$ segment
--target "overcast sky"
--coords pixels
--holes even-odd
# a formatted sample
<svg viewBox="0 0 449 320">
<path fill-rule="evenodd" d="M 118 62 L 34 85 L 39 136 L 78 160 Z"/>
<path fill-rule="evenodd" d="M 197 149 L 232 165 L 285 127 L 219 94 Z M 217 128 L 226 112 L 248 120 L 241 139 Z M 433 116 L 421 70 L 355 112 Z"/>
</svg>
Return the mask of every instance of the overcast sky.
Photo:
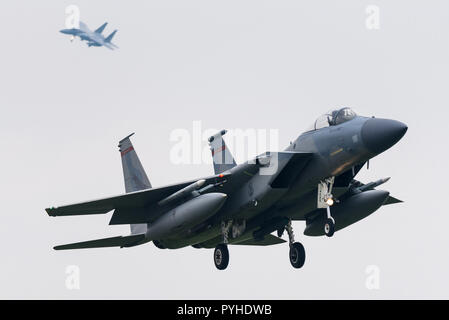
<svg viewBox="0 0 449 320">
<path fill-rule="evenodd" d="M 172 0 L 148 1 L 10 1 L 0 3 L 1 54 L 0 71 L 1 225 L 0 298 L 135 298 L 168 299 L 265 298 L 269 299 L 332 298 L 449 298 L 448 211 L 446 207 L 448 172 L 449 1 L 297 1 L 293 0 L 249 1 Z M 391 180 L 381 187 L 405 203 L 384 207 L 366 219 L 339 232 L 332 238 L 323 237 L 313 238 L 302 235 L 305 223 L 294 222 L 296 238 L 305 245 L 307 256 L 305 267 L 297 270 L 290 267 L 287 244 L 270 247 L 230 247 L 230 265 L 224 273 L 215 269 L 211 250 L 199 250 L 189 247 L 178 250 L 159 250 L 152 244 L 126 249 L 116 248 L 57 252 L 51 249 L 57 244 L 128 234 L 129 226 L 107 226 L 111 214 L 83 217 L 49 218 L 43 208 L 124 193 L 124 186 L 117 142 L 134 131 L 133 143 L 154 187 L 213 174 L 211 164 L 175 165 L 170 160 L 170 133 L 179 128 L 191 131 L 194 121 L 201 121 L 203 129 L 274 129 L 279 131 L 279 148 L 283 149 L 327 109 L 348 105 L 361 115 L 398 119 L 410 126 L 407 134 L 396 146 L 372 160 L 369 170 L 363 169 L 357 179 L 367 182 L 390 176 Z M 79 5 L 82 20 L 94 29 L 107 20 L 106 35 L 118 28 L 114 41 L 120 49 L 92 48 L 57 31 L 65 27 L 65 7 L 70 4 Z M 78 266 L 80 273 L 80 288 L 71 290 L 66 287 L 67 266 Z M 379 269 L 379 289 L 370 290 L 366 287 L 369 265 Z M 370 18 L 372 4 L 379 9 L 379 29 Z"/>
</svg>

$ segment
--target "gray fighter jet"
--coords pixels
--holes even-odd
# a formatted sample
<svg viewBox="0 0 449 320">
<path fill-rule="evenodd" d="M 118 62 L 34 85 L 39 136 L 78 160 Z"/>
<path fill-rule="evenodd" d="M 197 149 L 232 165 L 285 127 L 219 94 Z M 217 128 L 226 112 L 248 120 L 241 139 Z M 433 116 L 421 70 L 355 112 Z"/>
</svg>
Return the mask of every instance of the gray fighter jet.
<svg viewBox="0 0 449 320">
<path fill-rule="evenodd" d="M 111 42 L 113 38 L 117 31 L 118 30 L 114 30 L 110 35 L 105 38 L 102 33 L 106 26 L 107 22 L 102 25 L 94 31 L 92 31 L 88 28 L 86 24 L 80 21 L 79 24 L 79 28 L 75 28 L 65 29 L 60 30 L 61 33 L 71 35 L 71 40 L 72 42 L 77 35 L 83 42 L 83 40 L 87 41 L 88 47 L 95 46 L 97 47 L 104 46 L 112 50 L 118 47 Z"/>
<path fill-rule="evenodd" d="M 109 225 L 131 224 L 131 234 L 129 235 L 56 246 L 56 250 L 105 247 L 132 247 L 151 241 L 160 249 L 174 249 L 189 246 L 196 248 L 215 248 L 213 256 L 216 268 L 222 270 L 227 267 L 229 260 L 228 245 L 246 245 L 267 246 L 286 242 L 281 238 L 285 230 L 288 236 L 290 262 L 294 268 L 301 268 L 305 261 L 305 251 L 303 245 L 295 240 L 291 221 L 301 220 L 306 222 L 304 234 L 308 236 L 331 236 L 338 231 L 368 216 L 384 205 L 401 202 L 386 191 L 374 189 L 390 178 L 382 179 L 365 184 L 354 179 L 358 172 L 372 158 L 388 149 L 400 140 L 407 130 L 407 126 L 399 121 L 359 116 L 350 108 L 342 108 L 327 113 L 316 120 L 309 130 L 303 133 L 282 152 L 266 152 L 244 163 L 236 164 L 223 139 L 224 130 L 209 138 L 215 174 L 204 178 L 156 188 L 152 187 L 128 136 L 119 142 L 125 183 L 126 194 L 77 204 L 49 208 L 45 211 L 51 216 L 102 214 L 113 211 Z"/>
</svg>

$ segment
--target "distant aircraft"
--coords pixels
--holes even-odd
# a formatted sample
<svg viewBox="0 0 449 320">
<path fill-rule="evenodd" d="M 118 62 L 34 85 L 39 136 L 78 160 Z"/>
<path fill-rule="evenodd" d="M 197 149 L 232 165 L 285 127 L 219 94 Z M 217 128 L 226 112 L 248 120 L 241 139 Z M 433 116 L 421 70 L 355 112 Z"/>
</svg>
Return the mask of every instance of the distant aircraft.
<svg viewBox="0 0 449 320">
<path fill-rule="evenodd" d="M 88 47 L 95 46 L 99 47 L 104 46 L 112 50 L 119 47 L 114 44 L 111 41 L 115 34 L 116 34 L 117 30 L 114 30 L 110 35 L 105 38 L 102 33 L 106 26 L 107 22 L 102 25 L 94 31 L 90 30 L 85 23 L 81 22 L 79 24 L 79 28 L 64 29 L 60 30 L 61 33 L 71 35 L 71 42 L 77 36 L 82 40 L 88 41 L 87 42 Z"/>
<path fill-rule="evenodd" d="M 287 242 L 281 238 L 285 230 L 288 236 L 290 262 L 294 268 L 301 268 L 305 261 L 305 251 L 301 242 L 295 242 L 291 221 L 301 220 L 306 222 L 304 234 L 308 236 L 331 236 L 336 232 L 368 216 L 384 205 L 401 202 L 386 191 L 374 189 L 390 179 L 386 178 L 365 184 L 355 180 L 355 176 L 368 161 L 396 144 L 407 131 L 407 126 L 399 121 L 359 116 L 350 108 L 341 108 L 329 112 L 318 118 L 310 128 L 304 132 L 282 152 L 266 152 L 249 161 L 237 165 L 223 139 L 226 129 L 209 138 L 215 175 L 203 178 L 156 188 L 152 187 L 130 140 L 130 135 L 119 142 L 125 184 L 126 194 L 87 202 L 45 209 L 49 216 L 60 216 L 102 214 L 113 211 L 109 225 L 131 224 L 131 235 L 73 243 L 54 247 L 55 250 L 107 247 L 132 247 L 151 241 L 160 249 L 176 249 L 191 245 L 195 248 L 215 248 L 213 259 L 216 267 L 221 271 L 228 266 L 229 258 L 228 245 L 267 246 Z M 256 263 L 260 266 L 267 257 L 263 256 Z M 179 261 L 180 266 L 189 262 Z"/>
</svg>

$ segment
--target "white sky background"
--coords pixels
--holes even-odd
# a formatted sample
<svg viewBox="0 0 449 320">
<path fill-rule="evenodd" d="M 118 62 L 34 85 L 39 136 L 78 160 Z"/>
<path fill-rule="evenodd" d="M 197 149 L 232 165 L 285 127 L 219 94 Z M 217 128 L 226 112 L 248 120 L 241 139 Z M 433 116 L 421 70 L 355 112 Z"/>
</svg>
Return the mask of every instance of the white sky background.
<svg viewBox="0 0 449 320">
<path fill-rule="evenodd" d="M 158 298 L 163 299 L 276 298 L 449 298 L 448 212 L 446 207 L 448 142 L 449 1 L 431 1 L 171 1 L 3 1 L 0 5 L 0 147 L 1 153 L 0 298 Z M 287 244 L 265 248 L 249 247 L 230 247 L 230 265 L 224 273 L 214 269 L 211 250 L 198 250 L 190 247 L 178 250 L 159 250 L 152 244 L 121 250 L 117 248 L 58 252 L 51 249 L 54 245 L 129 233 L 128 226 L 107 226 L 111 214 L 85 217 L 49 218 L 43 208 L 124 193 L 122 172 L 117 142 L 131 132 L 136 132 L 133 142 L 153 185 L 160 186 L 211 174 L 212 165 L 175 165 L 170 162 L 170 133 L 177 128 L 191 129 L 193 120 L 201 120 L 204 128 L 254 128 L 279 130 L 279 145 L 282 150 L 322 113 L 336 106 L 352 106 L 359 114 L 400 120 L 410 126 L 406 136 L 392 149 L 372 160 L 370 170 L 364 169 L 357 178 L 366 182 L 389 176 L 393 178 L 383 187 L 405 203 L 384 207 L 370 217 L 335 234 L 332 239 L 303 237 L 304 222 L 294 223 L 296 237 L 306 247 L 306 265 L 298 271 L 290 267 Z M 81 9 L 81 19 L 94 29 L 107 20 L 106 34 L 118 28 L 114 41 L 121 49 L 91 48 L 58 32 L 65 25 L 65 6 L 76 3 Z M 368 30 L 365 25 L 367 5 L 378 5 L 380 10 L 380 30 Z M 65 286 L 67 265 L 77 265 L 80 269 L 80 290 L 68 290 Z M 367 290 L 365 268 L 374 264 L 380 269 L 380 289 Z"/>
</svg>

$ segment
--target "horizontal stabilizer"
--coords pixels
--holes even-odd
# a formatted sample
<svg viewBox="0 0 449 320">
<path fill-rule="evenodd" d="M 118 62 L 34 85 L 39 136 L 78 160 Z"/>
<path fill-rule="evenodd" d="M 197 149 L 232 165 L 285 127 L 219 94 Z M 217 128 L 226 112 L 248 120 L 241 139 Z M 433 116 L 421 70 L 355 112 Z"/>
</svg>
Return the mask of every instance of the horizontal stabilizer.
<svg viewBox="0 0 449 320">
<path fill-rule="evenodd" d="M 398 199 L 391 196 L 389 196 L 383 204 L 384 205 L 386 205 L 398 203 L 402 203 L 403 201 Z"/>
<path fill-rule="evenodd" d="M 135 234 L 137 235 L 124 236 L 120 236 L 108 238 L 87 241 L 75 243 L 56 246 L 53 248 L 56 250 L 81 249 L 88 248 L 117 247 L 129 247 L 134 246 L 140 244 L 141 241 L 145 239 L 145 234 Z"/>
<path fill-rule="evenodd" d="M 269 235 L 265 235 L 263 240 L 259 240 L 251 239 L 241 242 L 237 243 L 233 243 L 233 244 L 238 245 L 247 245 L 262 246 L 266 246 L 278 244 L 286 242 L 286 241 L 280 238 L 270 234 Z"/>
</svg>

